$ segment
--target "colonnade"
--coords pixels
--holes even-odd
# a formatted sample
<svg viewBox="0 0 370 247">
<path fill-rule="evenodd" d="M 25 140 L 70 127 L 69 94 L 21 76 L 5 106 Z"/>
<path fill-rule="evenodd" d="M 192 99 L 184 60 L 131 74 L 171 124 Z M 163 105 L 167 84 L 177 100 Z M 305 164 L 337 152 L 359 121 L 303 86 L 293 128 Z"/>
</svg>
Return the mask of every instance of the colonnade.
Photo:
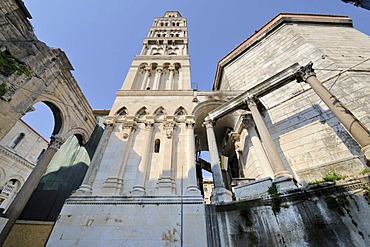
<svg viewBox="0 0 370 247">
<path fill-rule="evenodd" d="M 143 76 L 143 80 L 142 78 L 140 90 L 159 90 L 161 87 L 160 82 L 165 82 L 166 83 L 164 89 L 167 90 L 171 90 L 175 89 L 174 80 L 176 72 L 178 75 L 178 80 L 177 87 L 176 89 L 181 90 L 183 85 L 182 84 L 182 70 L 180 64 L 175 64 L 171 65 L 156 65 L 155 67 L 152 65 L 147 65 L 141 69 L 144 75 Z M 165 72 L 168 72 L 168 80 L 165 81 L 162 79 Z M 150 84 L 151 80 L 150 79 L 151 76 L 154 76 L 153 84 L 151 87 Z"/>
<path fill-rule="evenodd" d="M 292 179 L 294 177 L 284 164 L 279 154 L 271 136 L 267 128 L 257 107 L 258 98 L 252 95 L 245 98 L 245 103 L 251 113 L 243 115 L 244 121 L 243 131 L 247 131 L 251 138 L 252 143 L 256 150 L 257 156 L 261 164 L 265 174 L 274 178 Z M 309 84 L 314 91 L 323 101 L 346 129 L 358 143 L 361 147 L 368 164 L 370 159 L 370 133 L 354 116 L 330 91 L 325 88 L 317 78 L 312 67 L 312 62 L 302 67 L 295 73 L 295 79 L 299 82 L 305 82 Z M 210 156 L 215 190 L 214 196 L 219 197 L 213 200 L 226 201 L 231 200 L 227 193 L 223 182 L 217 145 L 213 125 L 215 120 L 207 116 L 204 123 L 206 130 Z M 219 118 L 227 113 L 221 113 L 216 114 Z M 254 124 L 257 128 L 261 141 L 254 128 Z M 222 193 L 217 193 L 217 191 L 222 191 Z"/>
</svg>

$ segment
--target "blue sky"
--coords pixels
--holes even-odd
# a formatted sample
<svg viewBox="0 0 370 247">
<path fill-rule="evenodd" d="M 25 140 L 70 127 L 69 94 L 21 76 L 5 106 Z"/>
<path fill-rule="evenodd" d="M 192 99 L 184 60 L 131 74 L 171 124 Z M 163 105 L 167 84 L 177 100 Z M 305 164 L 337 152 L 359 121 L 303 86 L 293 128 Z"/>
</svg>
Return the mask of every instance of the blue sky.
<svg viewBox="0 0 370 247">
<path fill-rule="evenodd" d="M 166 10 L 178 10 L 183 16 L 188 18 L 189 42 L 189 50 L 191 62 L 191 75 L 192 83 L 197 83 L 200 90 L 211 90 L 215 73 L 217 62 L 230 51 L 280 12 L 328 14 L 346 15 L 353 19 L 355 28 L 370 35 L 370 11 L 344 3 L 339 0 L 275 0 L 257 1 L 235 0 L 224 1 L 214 0 L 114 0 L 107 1 L 87 0 L 23 0 L 34 19 L 30 19 L 38 38 L 49 46 L 61 48 L 66 53 L 74 68 L 73 74 L 93 109 L 110 109 L 115 97 L 116 90 L 120 88 L 134 56 L 140 52 L 143 39 L 147 34 L 154 17 L 162 16 Z M 36 111 L 26 115 L 24 119 L 45 137 L 49 138 L 53 127 L 51 113 L 41 103 L 36 105 Z"/>
</svg>

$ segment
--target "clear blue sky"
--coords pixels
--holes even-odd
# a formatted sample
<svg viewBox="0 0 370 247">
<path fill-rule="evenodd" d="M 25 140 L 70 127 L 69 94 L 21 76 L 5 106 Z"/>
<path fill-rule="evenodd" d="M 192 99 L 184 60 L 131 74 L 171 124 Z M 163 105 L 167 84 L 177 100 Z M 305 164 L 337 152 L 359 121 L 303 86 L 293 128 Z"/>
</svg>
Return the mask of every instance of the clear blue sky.
<svg viewBox="0 0 370 247">
<path fill-rule="evenodd" d="M 58 47 L 65 51 L 74 68 L 73 74 L 93 109 L 110 109 L 115 97 L 116 90 L 120 88 L 134 56 L 140 52 L 143 39 L 147 34 L 154 17 L 162 16 L 166 10 L 178 10 L 183 16 L 188 18 L 189 42 L 189 50 L 191 62 L 191 78 L 193 83 L 197 83 L 200 90 L 211 90 L 217 62 L 237 45 L 247 38 L 280 12 L 331 14 L 346 15 L 353 19 L 355 28 L 370 35 L 370 11 L 336 0 L 275 0 L 257 1 L 235 0 L 224 1 L 216 0 L 114 0 L 107 1 L 87 0 L 65 0 L 61 1 L 41 0 L 24 0 L 26 6 L 33 17 L 31 22 L 39 39 L 52 47 Z M 25 120 L 48 139 L 52 130 L 52 124 L 47 119 L 52 119 L 50 112 L 45 113 L 37 104 L 37 111 L 31 114 L 27 114 Z M 49 118 L 43 115 L 48 114 Z"/>
</svg>

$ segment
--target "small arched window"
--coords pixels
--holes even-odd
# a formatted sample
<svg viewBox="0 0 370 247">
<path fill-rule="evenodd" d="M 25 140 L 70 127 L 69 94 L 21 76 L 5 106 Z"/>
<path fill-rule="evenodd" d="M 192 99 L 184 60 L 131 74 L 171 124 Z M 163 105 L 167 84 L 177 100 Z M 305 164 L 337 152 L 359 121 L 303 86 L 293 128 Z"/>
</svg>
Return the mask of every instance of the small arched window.
<svg viewBox="0 0 370 247">
<path fill-rule="evenodd" d="M 159 139 L 155 139 L 154 146 L 154 151 L 155 153 L 159 153 L 160 147 L 160 140 Z"/>
<path fill-rule="evenodd" d="M 25 135 L 24 133 L 20 133 L 13 141 L 10 146 L 10 148 L 13 148 L 14 149 L 20 142 L 24 137 Z"/>
</svg>

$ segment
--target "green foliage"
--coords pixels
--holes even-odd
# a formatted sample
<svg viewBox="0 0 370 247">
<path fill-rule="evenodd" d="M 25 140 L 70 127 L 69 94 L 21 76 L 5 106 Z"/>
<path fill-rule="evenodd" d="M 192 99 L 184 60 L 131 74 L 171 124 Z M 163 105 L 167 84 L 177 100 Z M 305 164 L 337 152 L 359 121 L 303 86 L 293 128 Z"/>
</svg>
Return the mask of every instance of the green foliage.
<svg viewBox="0 0 370 247">
<path fill-rule="evenodd" d="M 315 180 L 308 183 L 308 185 L 319 184 L 325 182 L 333 182 L 335 185 L 336 181 L 338 181 L 342 179 L 345 179 L 347 176 L 342 175 L 338 174 L 334 171 L 332 171 L 327 173 L 323 176 L 322 180 Z"/>
<path fill-rule="evenodd" d="M 2 96 L 6 94 L 8 90 L 8 88 L 6 84 L 5 83 L 1 83 L 0 86 L 0 96 Z"/>
<path fill-rule="evenodd" d="M 368 168 L 364 169 L 363 172 L 362 170 L 360 174 L 362 175 L 369 174 L 370 173 L 370 169 Z"/>
<path fill-rule="evenodd" d="M 32 77 L 32 74 L 28 67 L 25 63 L 21 62 L 10 54 L 10 53 L 6 51 L 4 52 L 0 52 L 0 74 L 4 75 L 6 78 L 14 73 L 16 73 L 19 75 L 24 74 L 28 77 Z"/>
<path fill-rule="evenodd" d="M 239 203 L 238 202 L 237 206 L 239 213 L 240 216 L 245 220 L 245 224 L 247 227 L 251 227 L 253 224 L 252 219 L 251 221 L 251 216 L 250 209 L 247 203 L 243 202 Z"/>
<path fill-rule="evenodd" d="M 272 208 L 274 215 L 275 215 L 280 212 L 281 206 L 281 199 L 279 195 L 277 186 L 274 184 L 272 184 L 272 185 L 268 190 L 269 195 L 272 197 Z"/>
<path fill-rule="evenodd" d="M 253 246 L 257 245 L 258 243 L 258 238 L 254 232 L 249 232 L 248 234 L 248 238 L 250 242 L 252 245 Z"/>
<path fill-rule="evenodd" d="M 338 174 L 337 173 L 333 171 L 334 172 L 329 172 L 324 175 L 323 180 L 323 181 L 328 182 L 332 182 L 336 183 L 334 182 L 338 181 L 342 179 L 344 179 L 348 176 L 345 176 Z"/>
<path fill-rule="evenodd" d="M 341 195 L 336 197 L 332 196 L 328 196 L 324 198 L 326 203 L 327 203 L 327 207 L 331 210 L 338 212 L 340 215 L 344 215 L 343 209 L 345 205 L 346 205 L 349 203 L 345 195 Z"/>
<path fill-rule="evenodd" d="M 232 226 L 235 230 L 238 235 L 242 235 L 244 233 L 244 229 L 242 225 L 243 224 L 241 224 L 238 222 L 235 221 L 231 224 Z"/>
</svg>

